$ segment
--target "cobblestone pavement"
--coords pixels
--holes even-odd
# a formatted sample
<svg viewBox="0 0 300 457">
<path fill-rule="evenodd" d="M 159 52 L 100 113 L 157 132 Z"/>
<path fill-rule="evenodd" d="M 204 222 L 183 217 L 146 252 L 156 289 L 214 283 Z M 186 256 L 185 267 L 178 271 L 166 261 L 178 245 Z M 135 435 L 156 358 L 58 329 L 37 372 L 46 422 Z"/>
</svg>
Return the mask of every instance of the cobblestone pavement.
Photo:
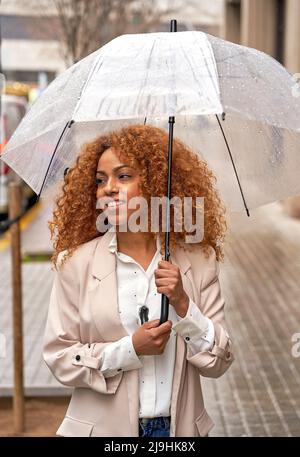
<svg viewBox="0 0 300 457">
<path fill-rule="evenodd" d="M 220 282 L 226 302 L 226 316 L 229 330 L 234 344 L 235 360 L 229 371 L 218 379 L 202 378 L 206 407 L 216 425 L 209 436 L 300 436 L 300 358 L 292 357 L 292 335 L 300 331 L 300 221 L 291 219 L 283 214 L 280 205 L 276 203 L 252 211 L 250 218 L 241 213 L 232 215 L 226 248 L 226 261 L 221 265 Z M 25 345 L 25 381 L 27 393 L 31 395 L 64 394 L 69 391 L 54 379 L 41 358 L 42 338 L 53 277 L 50 263 L 23 263 L 24 323 Z M 9 251 L 0 251 L 0 318 L 1 332 L 5 334 L 7 341 L 7 357 L 1 360 L 0 386 L 4 394 L 11 388 L 12 376 L 11 341 L 11 280 Z M 36 221 L 21 235 L 31 250 L 31 241 L 40 238 L 40 249 L 44 250 L 49 241 L 49 233 L 45 223 L 48 213 L 42 210 Z"/>
<path fill-rule="evenodd" d="M 219 379 L 202 378 L 205 392 L 207 409 L 216 424 L 210 435 L 215 436 L 300 436 L 300 359 L 292 356 L 292 335 L 300 331 L 300 221 L 291 219 L 283 214 L 280 205 L 276 203 L 255 210 L 250 218 L 245 215 L 236 214 L 231 220 L 231 229 L 226 248 L 226 263 L 222 264 L 220 276 L 222 291 L 226 301 L 226 315 L 228 327 L 234 343 L 235 360 L 230 369 Z"/>
<path fill-rule="evenodd" d="M 62 386 L 52 375 L 42 359 L 42 340 L 49 301 L 53 280 L 53 273 L 50 262 L 23 262 L 22 268 L 23 314 L 24 356 L 24 367 L 25 391 L 26 395 L 63 395 L 70 392 L 69 388 Z M 0 396 L 10 394 L 12 390 L 13 369 L 12 360 L 12 289 L 10 247 L 0 252 L 0 331 L 6 338 L 6 358 L 0 358 Z M 52 247 L 47 221 L 51 218 L 51 205 L 42 199 L 37 210 L 33 209 L 37 214 L 30 224 L 21 233 L 21 246 L 22 253 L 51 253 Z"/>
</svg>

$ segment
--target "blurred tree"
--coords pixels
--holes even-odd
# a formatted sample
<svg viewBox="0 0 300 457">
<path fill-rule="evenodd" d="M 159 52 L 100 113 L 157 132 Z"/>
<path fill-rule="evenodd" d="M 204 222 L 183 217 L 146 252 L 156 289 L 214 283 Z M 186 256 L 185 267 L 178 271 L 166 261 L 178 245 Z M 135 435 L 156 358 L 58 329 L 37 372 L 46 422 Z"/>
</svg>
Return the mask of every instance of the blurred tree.
<svg viewBox="0 0 300 457">
<path fill-rule="evenodd" d="M 51 0 L 52 11 L 54 6 L 60 23 L 61 39 L 64 50 L 64 59 L 68 65 L 75 63 L 112 39 L 124 33 L 141 33 L 156 30 L 162 18 L 168 14 L 174 13 L 178 10 L 174 5 L 174 1 L 166 0 L 162 3 L 157 0 Z"/>
<path fill-rule="evenodd" d="M 13 14 L 28 15 L 35 18 L 35 30 L 39 30 L 40 34 L 50 39 L 57 38 L 61 45 L 59 50 L 67 66 L 71 65 L 97 49 L 117 36 L 127 33 L 142 33 L 152 31 L 162 31 L 162 22 L 169 22 L 172 14 L 178 12 L 182 6 L 182 0 L 4 0 L 5 14 Z"/>
</svg>

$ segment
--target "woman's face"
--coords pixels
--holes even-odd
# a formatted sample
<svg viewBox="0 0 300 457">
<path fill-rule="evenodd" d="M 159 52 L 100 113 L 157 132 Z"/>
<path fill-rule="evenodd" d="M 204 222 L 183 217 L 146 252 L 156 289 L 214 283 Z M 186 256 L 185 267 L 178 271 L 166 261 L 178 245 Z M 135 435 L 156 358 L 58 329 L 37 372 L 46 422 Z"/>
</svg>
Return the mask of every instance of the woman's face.
<svg viewBox="0 0 300 457">
<path fill-rule="evenodd" d="M 131 167 L 126 163 L 126 159 L 121 160 L 113 148 L 108 148 L 101 156 L 98 162 L 96 178 L 97 180 L 97 191 L 96 196 L 101 202 L 100 206 L 107 217 L 110 224 L 115 225 L 122 225 L 126 224 L 131 215 L 136 209 L 127 208 L 131 198 L 141 195 L 139 187 L 140 178 L 137 170 Z M 108 206 L 108 202 L 112 202 L 113 206 Z"/>
</svg>

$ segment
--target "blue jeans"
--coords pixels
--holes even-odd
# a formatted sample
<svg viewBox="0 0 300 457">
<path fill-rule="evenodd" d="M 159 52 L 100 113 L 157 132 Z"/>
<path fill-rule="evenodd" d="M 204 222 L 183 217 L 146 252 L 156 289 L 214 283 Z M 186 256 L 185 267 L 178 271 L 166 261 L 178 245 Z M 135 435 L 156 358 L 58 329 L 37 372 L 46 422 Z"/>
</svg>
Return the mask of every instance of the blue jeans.
<svg viewBox="0 0 300 457">
<path fill-rule="evenodd" d="M 171 417 L 165 417 L 162 416 L 149 419 L 139 418 L 139 437 L 170 437 L 170 427 Z"/>
</svg>

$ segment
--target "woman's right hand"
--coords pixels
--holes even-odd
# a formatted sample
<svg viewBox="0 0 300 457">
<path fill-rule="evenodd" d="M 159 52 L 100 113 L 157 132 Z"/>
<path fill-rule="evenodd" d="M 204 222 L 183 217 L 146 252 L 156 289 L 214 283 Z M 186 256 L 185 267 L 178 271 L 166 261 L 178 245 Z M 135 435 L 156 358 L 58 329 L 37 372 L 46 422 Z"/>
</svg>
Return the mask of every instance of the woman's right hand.
<svg viewBox="0 0 300 457">
<path fill-rule="evenodd" d="M 169 320 L 158 326 L 160 319 L 155 319 L 157 320 L 147 321 L 142 325 L 133 333 L 132 338 L 133 345 L 135 349 L 137 355 L 158 355 L 163 353 L 166 345 L 170 337 L 172 326 L 172 321 Z"/>
</svg>

